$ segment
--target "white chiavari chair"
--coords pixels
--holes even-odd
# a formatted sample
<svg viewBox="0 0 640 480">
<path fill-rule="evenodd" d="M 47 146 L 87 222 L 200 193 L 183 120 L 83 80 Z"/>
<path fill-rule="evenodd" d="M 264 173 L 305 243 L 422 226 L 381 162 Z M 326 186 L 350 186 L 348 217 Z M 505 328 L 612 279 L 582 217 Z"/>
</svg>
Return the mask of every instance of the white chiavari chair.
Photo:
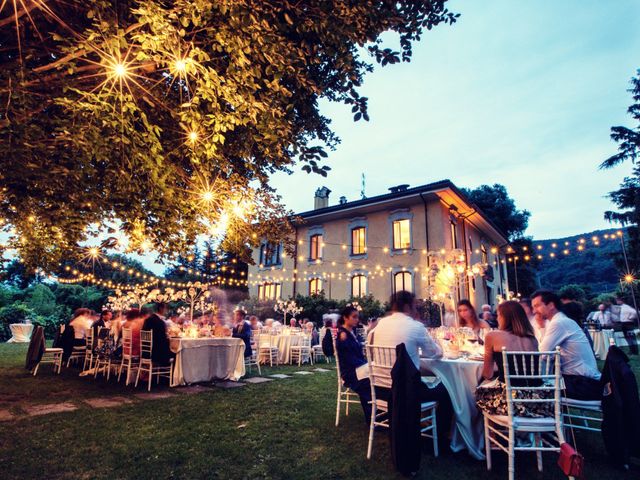
<svg viewBox="0 0 640 480">
<path fill-rule="evenodd" d="M 515 480 L 515 451 L 536 452 L 538 470 L 542 472 L 542 451 L 560 452 L 560 446 L 564 441 L 561 410 L 561 390 L 562 380 L 560 366 L 560 348 L 553 352 L 509 352 L 503 347 L 502 354 L 504 369 L 508 415 L 495 415 L 483 410 L 487 469 L 492 470 L 491 450 L 501 450 L 508 454 L 508 479 Z M 535 406 L 542 407 L 546 404 L 550 413 L 546 416 L 538 417 L 518 416 L 516 410 Z M 519 432 L 533 436 L 532 444 L 516 445 L 516 436 Z"/>
<path fill-rule="evenodd" d="M 280 364 L 279 363 L 277 341 L 277 336 L 269 334 L 261 334 L 256 336 L 257 340 L 258 356 L 258 361 L 263 364 L 269 363 L 272 368 L 275 359 L 276 366 Z"/>
<path fill-rule="evenodd" d="M 341 377 L 340 370 L 340 364 L 338 352 L 336 346 L 336 340 L 331 331 L 326 333 L 332 335 L 332 339 L 334 351 L 334 355 L 336 360 L 337 384 L 338 386 L 336 404 L 336 420 L 335 424 L 337 428 L 339 425 L 340 414 L 342 409 L 341 406 L 345 404 L 345 415 L 348 416 L 349 412 L 349 404 L 360 404 L 359 395 L 345 385 Z"/>
<path fill-rule="evenodd" d="M 141 330 L 140 335 L 140 344 L 141 348 L 140 353 L 140 358 L 135 385 L 137 388 L 141 372 L 146 372 L 148 375 L 148 391 L 150 391 L 153 377 L 155 374 L 157 384 L 161 376 L 169 379 L 170 385 L 173 383 L 173 366 L 174 360 L 170 359 L 169 365 L 154 365 L 152 360 L 153 340 L 152 331 Z"/>
<path fill-rule="evenodd" d="M 389 409 L 388 401 L 380 398 L 376 391 L 376 387 L 387 390 L 391 394 L 392 381 L 391 372 L 396 360 L 396 346 L 385 346 L 367 345 L 366 350 L 367 354 L 371 389 L 371 401 L 372 409 L 367 452 L 367 459 L 371 459 L 375 431 L 375 427 L 390 428 Z M 433 449 L 435 458 L 439 455 L 438 447 L 437 426 L 436 416 L 437 402 L 433 401 L 421 402 L 420 409 L 420 428 L 421 436 L 433 439 Z"/>
<path fill-rule="evenodd" d="M 93 367 L 94 359 L 95 338 L 94 333 L 94 329 L 90 328 L 87 332 L 86 337 L 85 354 L 84 358 L 83 371 L 89 370 Z"/>
<path fill-rule="evenodd" d="M 311 335 L 305 334 L 298 335 L 298 336 L 296 345 L 291 345 L 290 350 L 290 360 L 293 365 L 297 360 L 298 366 L 308 361 L 313 365 L 313 359 L 311 353 Z"/>
<path fill-rule="evenodd" d="M 133 345 L 132 330 L 129 328 L 124 328 L 121 330 L 122 342 L 122 357 L 118 373 L 118 382 L 119 382 L 122 374 L 122 370 L 126 368 L 126 374 L 125 385 L 128 385 L 131 377 L 132 370 L 137 369 L 140 357 L 132 355 L 133 349 Z"/>
</svg>

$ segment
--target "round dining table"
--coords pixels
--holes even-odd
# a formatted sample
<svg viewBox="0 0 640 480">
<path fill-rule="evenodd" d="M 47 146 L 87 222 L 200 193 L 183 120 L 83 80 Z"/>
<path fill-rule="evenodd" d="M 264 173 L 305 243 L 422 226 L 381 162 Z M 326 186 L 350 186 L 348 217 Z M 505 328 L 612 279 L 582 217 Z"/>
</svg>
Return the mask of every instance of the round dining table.
<svg viewBox="0 0 640 480">
<path fill-rule="evenodd" d="M 246 374 L 244 359 L 245 344 L 241 339 L 229 337 L 210 337 L 196 338 L 174 337 L 170 339 L 170 348 L 176 354 L 172 386 L 186 385 L 201 382 L 209 382 L 215 379 L 237 381 Z"/>
<path fill-rule="evenodd" d="M 466 449 L 472 457 L 478 460 L 485 460 L 483 417 L 475 402 L 475 390 L 482 376 L 483 362 L 466 359 L 429 359 L 421 358 L 420 363 L 422 376 L 434 375 L 438 377 L 449 393 L 454 411 L 455 425 L 452 433 L 451 446 L 452 451 L 459 452 Z"/>
<path fill-rule="evenodd" d="M 593 347 L 597 358 L 601 360 L 606 360 L 607 355 L 611 340 L 615 342 L 614 330 L 610 329 L 594 330 L 596 329 L 590 329 L 588 330 L 593 342 Z"/>
<path fill-rule="evenodd" d="M 302 336 L 301 334 L 293 333 L 282 333 L 277 336 L 278 360 L 280 364 L 289 364 L 291 361 L 291 346 L 297 346 Z"/>
<path fill-rule="evenodd" d="M 6 343 L 29 343 L 33 329 L 33 324 L 29 323 L 18 323 L 14 324 L 10 324 L 10 329 L 12 336 Z"/>
</svg>

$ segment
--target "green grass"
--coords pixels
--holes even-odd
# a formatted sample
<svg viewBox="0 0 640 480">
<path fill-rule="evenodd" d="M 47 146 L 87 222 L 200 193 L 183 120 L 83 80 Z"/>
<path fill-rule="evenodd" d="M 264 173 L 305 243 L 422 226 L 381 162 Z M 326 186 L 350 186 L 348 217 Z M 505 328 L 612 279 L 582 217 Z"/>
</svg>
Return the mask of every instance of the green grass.
<svg viewBox="0 0 640 480">
<path fill-rule="evenodd" d="M 1 344 L 0 349 L 0 407 L 20 413 L 26 404 L 72 401 L 81 407 L 75 411 L 22 419 L 0 423 L 0 477 L 6 480 L 36 478 L 70 479 L 169 478 L 382 479 L 401 478 L 394 473 L 389 454 L 389 445 L 385 434 L 376 434 L 373 460 L 365 459 L 367 433 L 359 406 L 335 428 L 335 373 L 318 373 L 233 389 L 207 389 L 204 393 L 141 401 L 113 408 L 91 409 L 82 399 L 109 396 L 131 397 L 135 390 L 101 379 L 79 378 L 75 369 L 65 370 L 57 377 L 47 365 L 35 378 L 28 375 L 23 366 L 25 346 Z M 487 472 L 484 462 L 475 461 L 465 453 L 446 454 L 435 460 L 429 443 L 424 450 L 419 478 L 440 479 L 480 478 L 501 480 L 507 477 L 505 455 L 495 453 L 493 472 Z M 609 466 L 601 439 L 598 434 L 581 434 L 578 438 L 579 447 L 587 459 L 587 478 L 626 480 L 638 478 L 638 465 L 626 474 Z M 537 473 L 533 454 L 517 456 L 516 472 L 518 478 L 544 479 L 565 479 L 555 464 L 557 455 L 545 454 L 545 472 Z M 284 372 L 293 370 L 288 367 L 276 370 Z"/>
</svg>

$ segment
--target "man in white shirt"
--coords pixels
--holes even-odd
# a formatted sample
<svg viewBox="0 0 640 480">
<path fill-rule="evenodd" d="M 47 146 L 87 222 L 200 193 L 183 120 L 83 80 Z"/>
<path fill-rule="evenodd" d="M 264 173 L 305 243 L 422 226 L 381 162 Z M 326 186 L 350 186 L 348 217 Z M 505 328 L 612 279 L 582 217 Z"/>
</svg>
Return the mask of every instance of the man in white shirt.
<svg viewBox="0 0 640 480">
<path fill-rule="evenodd" d="M 632 307 L 625 303 L 623 299 L 618 297 L 615 302 L 620 306 L 620 313 L 619 322 L 628 324 L 633 323 L 633 324 L 637 323 L 638 318 L 638 314 L 636 310 Z"/>
<path fill-rule="evenodd" d="M 587 319 L 593 321 L 598 322 L 601 326 L 606 327 L 611 325 L 611 314 L 606 308 L 605 304 L 600 304 L 597 311 L 591 313 L 589 318 Z"/>
<path fill-rule="evenodd" d="M 623 298 L 617 296 L 616 302 L 620 309 L 619 320 L 620 325 L 632 354 L 638 354 L 638 348 L 634 331 L 636 329 L 638 322 L 638 313 L 635 308 L 632 307 L 625 303 Z"/>
<path fill-rule="evenodd" d="M 440 347 L 428 334 L 424 325 L 416 320 L 419 316 L 416 308 L 414 295 L 410 292 L 400 291 L 391 298 L 391 314 L 379 320 L 378 324 L 374 330 L 369 333 L 368 338 L 369 345 L 394 346 L 404 343 L 405 347 L 417 370 L 420 371 L 420 358 L 442 358 L 442 351 Z M 446 447 L 449 435 L 453 410 L 448 392 L 442 383 L 430 389 L 425 383 L 421 383 L 421 389 L 419 395 L 422 402 L 433 401 L 438 401 L 437 415 L 438 435 L 442 447 Z"/>
<path fill-rule="evenodd" d="M 548 321 L 542 341 L 539 347 L 540 351 L 554 351 L 556 347 L 560 347 L 561 370 L 564 380 L 567 397 L 579 400 L 598 400 L 602 398 L 602 387 L 600 381 L 601 373 L 598 371 L 595 356 L 585 333 L 578 324 L 560 311 L 561 303 L 557 295 L 551 291 L 539 290 L 532 295 L 532 306 L 535 314 Z"/>
<path fill-rule="evenodd" d="M 91 310 L 84 308 L 78 308 L 74 313 L 74 318 L 70 321 L 69 325 L 74 328 L 74 342 L 76 346 L 84 345 L 86 336 L 86 332 L 90 329 L 93 322 L 92 314 Z"/>
</svg>

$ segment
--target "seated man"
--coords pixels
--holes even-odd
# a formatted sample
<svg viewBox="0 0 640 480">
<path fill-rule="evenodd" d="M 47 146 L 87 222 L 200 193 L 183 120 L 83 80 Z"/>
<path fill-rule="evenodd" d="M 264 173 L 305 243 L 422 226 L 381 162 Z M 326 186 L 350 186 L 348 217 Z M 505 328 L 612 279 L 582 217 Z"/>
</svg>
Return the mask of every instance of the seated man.
<svg viewBox="0 0 640 480">
<path fill-rule="evenodd" d="M 378 325 L 368 336 L 369 345 L 396 346 L 403 343 L 417 370 L 420 371 L 420 355 L 424 358 L 438 358 L 442 357 L 442 351 L 438 344 L 429 336 L 424 325 L 414 319 L 419 317 L 416 308 L 414 295 L 410 292 L 400 291 L 391 298 L 391 314 L 379 320 Z M 425 383 L 421 383 L 420 398 L 421 402 L 438 401 L 438 406 L 436 414 L 437 419 L 439 444 L 445 448 L 449 436 L 453 411 L 451 401 L 448 393 L 442 382 L 430 389 Z"/>
<path fill-rule="evenodd" d="M 551 291 L 539 290 L 532 295 L 532 305 L 534 313 L 548 321 L 542 341 L 539 347 L 539 351 L 553 351 L 560 346 L 561 370 L 565 384 L 567 397 L 579 400 L 600 400 L 602 396 L 601 375 L 597 368 L 595 356 L 585 333 L 576 322 L 560 311 L 562 305 L 558 296 Z"/>
<path fill-rule="evenodd" d="M 170 348 L 170 341 L 168 335 L 167 325 L 161 316 L 157 313 L 153 313 L 145 318 L 142 326 L 142 330 L 152 332 L 152 346 L 151 359 L 156 366 L 165 366 L 170 364 L 170 360 L 175 357 L 175 353 L 172 352 Z"/>
<path fill-rule="evenodd" d="M 336 347 L 340 370 L 340 375 L 345 385 L 359 395 L 360 400 L 366 422 L 369 426 L 371 415 L 371 386 L 368 378 L 357 379 L 356 369 L 367 363 L 362 347 L 355 335 L 355 328 L 359 322 L 359 315 L 357 309 L 348 305 L 342 312 L 342 316 L 336 339 Z"/>
<path fill-rule="evenodd" d="M 251 327 L 249 323 L 244 320 L 246 313 L 242 310 L 236 310 L 234 313 L 234 325 L 232 333 L 233 337 L 242 339 L 245 345 L 244 357 L 247 358 L 252 356 L 251 338 Z"/>
<path fill-rule="evenodd" d="M 254 331 L 259 331 L 262 327 L 262 325 L 257 316 L 253 315 L 252 314 L 249 319 L 251 329 Z"/>
</svg>

